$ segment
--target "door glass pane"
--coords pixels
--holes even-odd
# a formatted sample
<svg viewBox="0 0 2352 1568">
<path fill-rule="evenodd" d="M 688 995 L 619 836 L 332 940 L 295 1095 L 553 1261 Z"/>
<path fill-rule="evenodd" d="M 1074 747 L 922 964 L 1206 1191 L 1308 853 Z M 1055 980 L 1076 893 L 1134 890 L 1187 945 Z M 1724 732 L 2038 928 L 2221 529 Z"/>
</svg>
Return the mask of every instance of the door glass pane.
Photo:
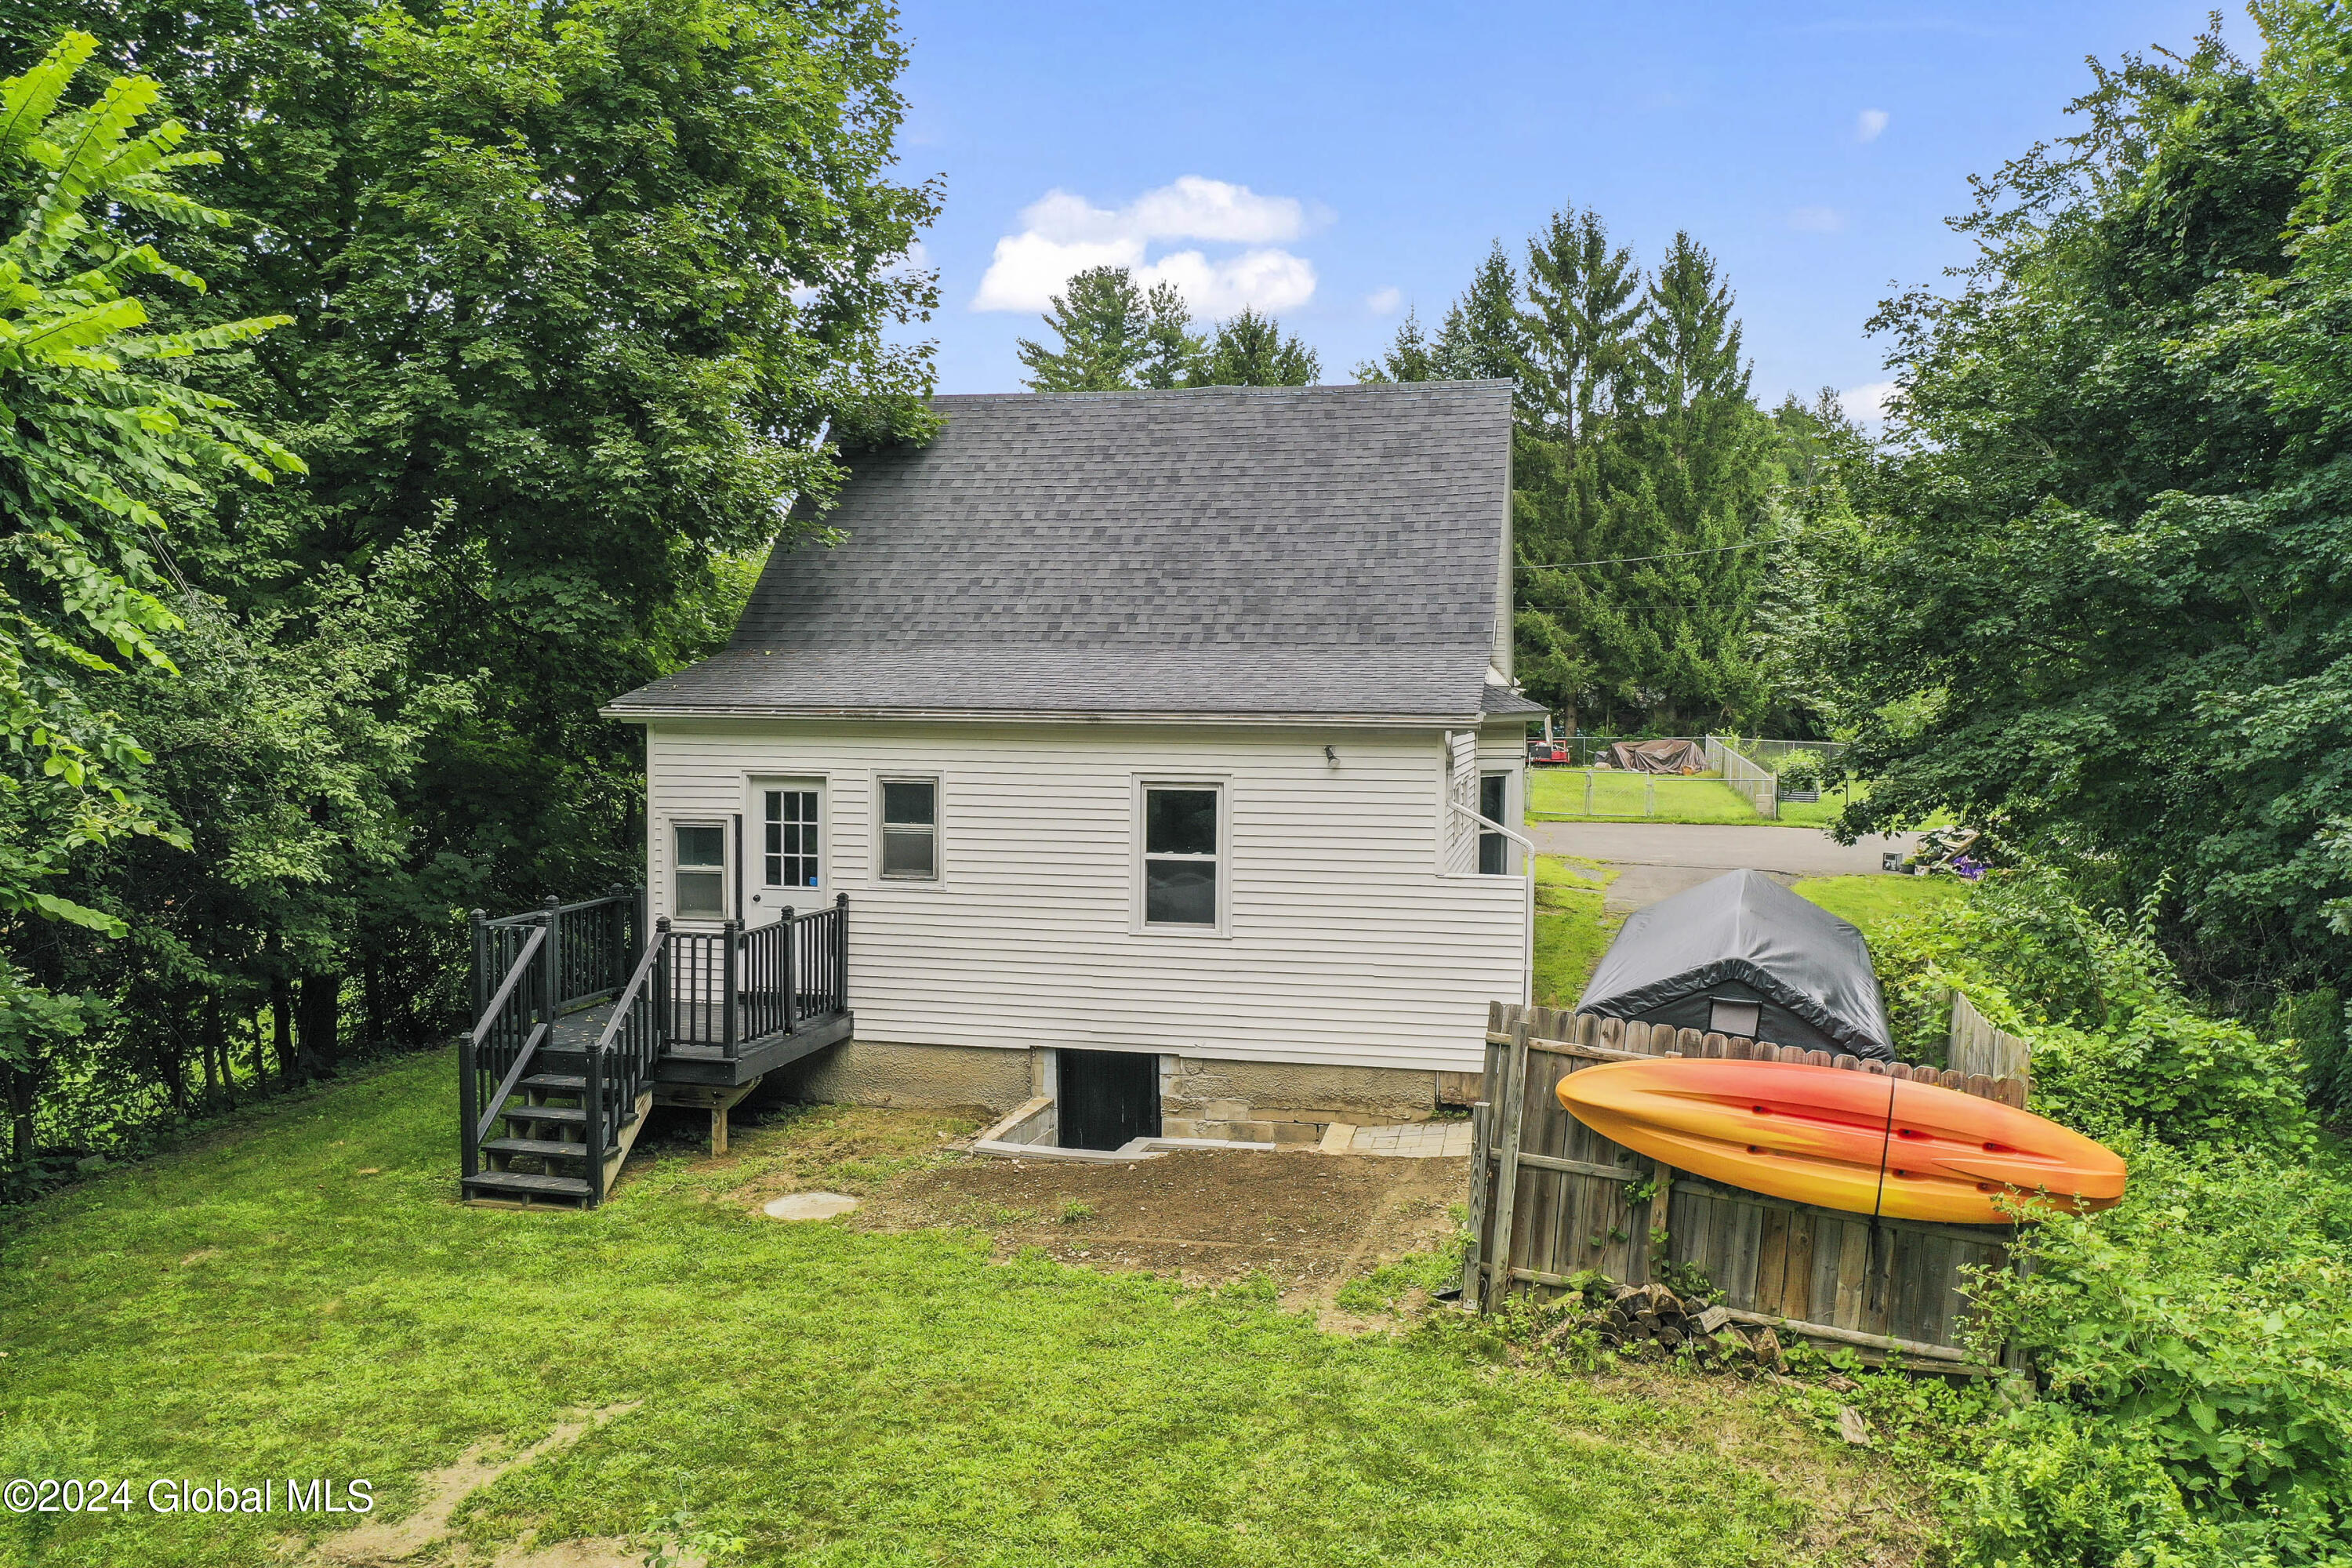
<svg viewBox="0 0 2352 1568">
<path fill-rule="evenodd" d="M 930 826 L 935 823 L 935 784 L 930 781 L 887 781 L 882 785 L 884 823 L 887 825 Z"/>
<path fill-rule="evenodd" d="M 1216 925 L 1216 869 L 1213 861 L 1175 861 L 1148 860 L 1146 866 L 1146 922 L 1213 926 Z"/>
<path fill-rule="evenodd" d="M 768 887 L 817 887 L 820 881 L 817 792 L 772 789 L 762 792 L 763 825 L 763 881 Z"/>
<path fill-rule="evenodd" d="M 1504 822 L 1507 774 L 1494 773 L 1483 775 L 1480 782 L 1480 795 L 1479 813 L 1490 821 Z"/>
<path fill-rule="evenodd" d="M 928 827 L 905 828 L 886 826 L 884 833 L 882 875 L 892 878 L 929 879 L 936 875 L 935 838 L 933 830 Z"/>
<path fill-rule="evenodd" d="M 1212 855 L 1216 852 L 1217 793 L 1213 790 L 1153 789 L 1147 792 L 1146 851 L 1150 854 Z"/>
</svg>

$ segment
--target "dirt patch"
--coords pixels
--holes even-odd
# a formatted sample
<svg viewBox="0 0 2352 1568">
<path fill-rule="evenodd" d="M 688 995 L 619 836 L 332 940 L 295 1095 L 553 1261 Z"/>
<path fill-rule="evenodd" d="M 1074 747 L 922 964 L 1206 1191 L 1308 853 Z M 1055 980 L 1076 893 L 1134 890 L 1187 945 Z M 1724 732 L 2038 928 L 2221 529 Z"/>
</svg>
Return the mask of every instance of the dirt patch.
<svg viewBox="0 0 2352 1568">
<path fill-rule="evenodd" d="M 560 1423 L 540 1442 L 493 1459 L 499 1447 L 487 1440 L 470 1447 L 454 1464 L 418 1478 L 423 1498 L 418 1510 L 398 1521 L 373 1521 L 320 1543 L 307 1561 L 310 1568 L 392 1568 L 445 1542 L 453 1512 L 468 1495 L 548 1454 L 570 1446 L 591 1429 L 637 1406 L 633 1403 L 601 1408 Z M 512 1549 L 498 1557 L 498 1568 L 595 1568 L 643 1563 L 644 1554 L 616 1555 L 627 1542 L 567 1542 L 542 1549 Z"/>
<path fill-rule="evenodd" d="M 1097 1268 L 1147 1270 L 1209 1285 L 1265 1274 L 1293 1306 L 1327 1304 L 1346 1279 L 1402 1254 L 1435 1247 L 1452 1232 L 1447 1211 L 1467 1187 L 1465 1160 L 1327 1156 L 1312 1152 L 1184 1152 L 1124 1164 L 974 1158 L 901 1176 L 872 1195 L 853 1223 L 872 1230 L 956 1226 L 986 1230 L 1002 1257 L 1034 1247 L 1066 1263 Z"/>
</svg>

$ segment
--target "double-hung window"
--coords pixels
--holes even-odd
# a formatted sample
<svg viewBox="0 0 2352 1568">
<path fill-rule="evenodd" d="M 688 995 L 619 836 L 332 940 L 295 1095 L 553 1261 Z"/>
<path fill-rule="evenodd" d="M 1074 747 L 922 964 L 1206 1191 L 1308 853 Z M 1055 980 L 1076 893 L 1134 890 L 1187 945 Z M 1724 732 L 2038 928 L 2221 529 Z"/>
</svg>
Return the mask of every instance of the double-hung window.
<svg viewBox="0 0 2352 1568">
<path fill-rule="evenodd" d="M 803 889 L 819 887 L 821 881 L 819 792 L 813 788 L 765 786 L 760 790 L 762 818 L 762 883 L 769 888 Z"/>
<path fill-rule="evenodd" d="M 879 781 L 880 877 L 895 880 L 936 880 L 939 876 L 938 781 L 934 779 L 885 779 Z"/>
<path fill-rule="evenodd" d="M 674 874 L 674 916 L 688 920 L 722 920 L 727 917 L 726 878 L 726 827 L 720 824 L 673 823 Z"/>
<path fill-rule="evenodd" d="M 1219 924 L 1222 861 L 1220 788 L 1212 784 L 1146 785 L 1143 790 L 1143 921 L 1147 925 L 1214 930 Z"/>
</svg>

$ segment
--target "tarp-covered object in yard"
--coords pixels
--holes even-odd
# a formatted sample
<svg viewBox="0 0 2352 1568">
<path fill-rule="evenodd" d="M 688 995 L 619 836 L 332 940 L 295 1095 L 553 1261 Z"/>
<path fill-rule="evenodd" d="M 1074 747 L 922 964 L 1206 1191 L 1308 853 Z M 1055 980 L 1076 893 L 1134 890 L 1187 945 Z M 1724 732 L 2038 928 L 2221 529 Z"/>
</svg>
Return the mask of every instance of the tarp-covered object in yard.
<svg viewBox="0 0 2352 1568">
<path fill-rule="evenodd" d="M 1777 1044 L 1891 1060 L 1891 1037 L 1867 944 L 1859 930 L 1756 871 L 1740 869 L 1680 893 L 1629 916 L 1577 1004 L 1580 1012 L 1759 1038 Z"/>
<path fill-rule="evenodd" d="M 1618 769 L 1642 773 L 1673 774 L 1704 772 L 1707 765 L 1705 751 L 1696 743 L 1685 738 L 1640 742 L 1617 742 L 1608 749 L 1608 760 Z"/>
</svg>

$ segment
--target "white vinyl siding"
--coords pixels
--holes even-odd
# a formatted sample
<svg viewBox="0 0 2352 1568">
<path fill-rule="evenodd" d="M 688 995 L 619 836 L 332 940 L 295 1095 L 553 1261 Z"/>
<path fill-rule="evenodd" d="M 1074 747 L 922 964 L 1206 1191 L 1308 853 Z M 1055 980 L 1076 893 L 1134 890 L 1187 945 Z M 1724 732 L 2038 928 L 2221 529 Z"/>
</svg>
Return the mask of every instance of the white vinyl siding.
<svg viewBox="0 0 2352 1568">
<path fill-rule="evenodd" d="M 1192 1056 L 1451 1070 L 1479 1068 L 1487 1002 L 1521 997 L 1525 889 L 1517 878 L 1440 877 L 1436 840 L 1447 756 L 1444 731 L 829 721 L 656 721 L 647 727 L 651 811 L 656 818 L 754 816 L 753 781 L 807 776 L 824 780 L 827 862 L 824 892 L 851 899 L 849 985 L 860 1038 L 914 1044 L 1147 1049 Z M 1173 941 L 1139 922 L 1141 786 L 1206 780 L 1223 790 L 1218 859 L 1223 932 L 1218 941 Z M 940 879 L 912 882 L 879 876 L 880 782 L 935 778 Z M 1484 765 L 1503 767 L 1509 734 L 1481 735 Z"/>
</svg>

